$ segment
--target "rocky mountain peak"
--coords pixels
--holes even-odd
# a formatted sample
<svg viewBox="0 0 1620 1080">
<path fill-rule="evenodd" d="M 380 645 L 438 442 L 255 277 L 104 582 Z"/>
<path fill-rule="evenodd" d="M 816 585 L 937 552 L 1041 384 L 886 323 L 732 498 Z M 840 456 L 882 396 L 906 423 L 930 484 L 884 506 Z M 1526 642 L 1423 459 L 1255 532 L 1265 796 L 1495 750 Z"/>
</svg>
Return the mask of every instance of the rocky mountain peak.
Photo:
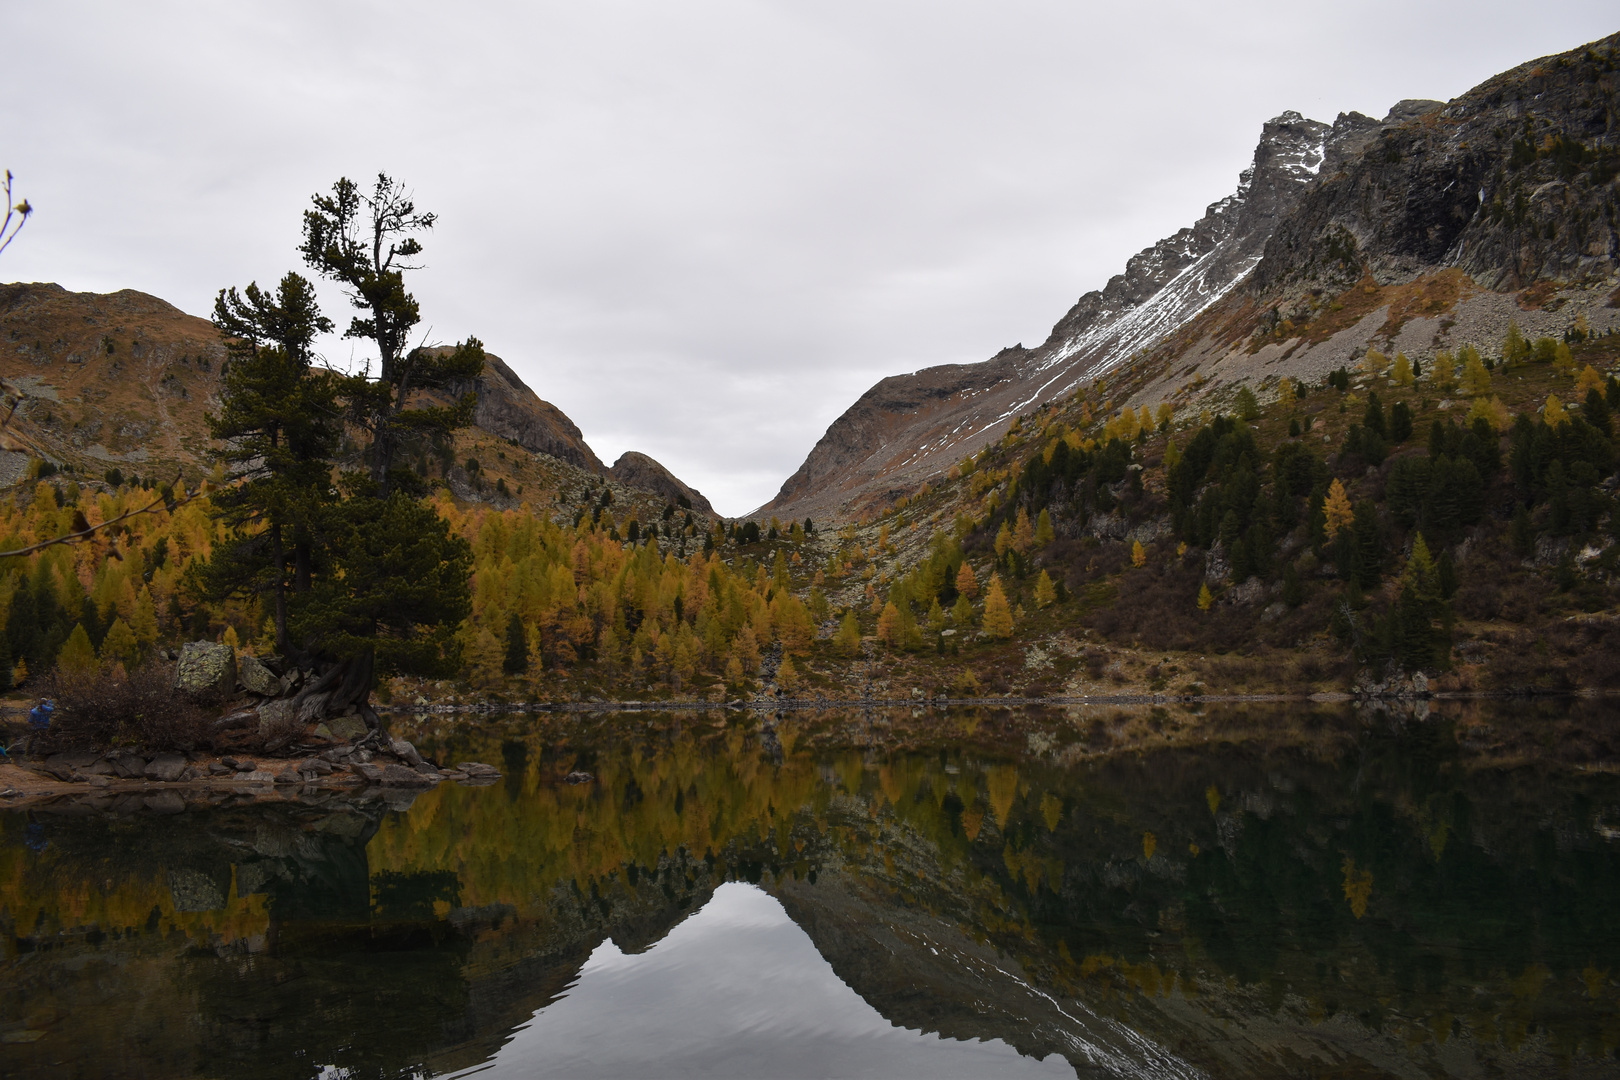
<svg viewBox="0 0 1620 1080">
<path fill-rule="evenodd" d="M 1123 272 L 1078 300 L 1040 347 L 1007 349 L 982 364 L 944 366 L 882 380 L 834 423 L 800 468 L 760 512 L 837 513 L 911 489 L 1001 432 L 1010 420 L 1042 402 L 1060 397 L 1151 345 L 1227 293 L 1255 267 L 1277 222 L 1294 208 L 1326 164 L 1339 160 L 1349 142 L 1378 127 L 1377 122 L 1354 112 L 1329 125 L 1289 110 L 1263 124 L 1252 162 L 1231 194 L 1209 205 L 1202 219 L 1129 258 Z"/>
</svg>

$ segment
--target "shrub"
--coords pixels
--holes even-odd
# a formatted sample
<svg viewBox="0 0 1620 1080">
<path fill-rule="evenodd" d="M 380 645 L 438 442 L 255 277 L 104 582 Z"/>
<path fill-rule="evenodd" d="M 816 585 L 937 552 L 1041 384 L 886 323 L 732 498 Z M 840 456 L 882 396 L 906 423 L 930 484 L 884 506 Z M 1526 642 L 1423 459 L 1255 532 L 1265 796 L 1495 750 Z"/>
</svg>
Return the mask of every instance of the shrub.
<svg viewBox="0 0 1620 1080">
<path fill-rule="evenodd" d="M 46 680 L 45 695 L 53 699 L 57 709 L 39 749 L 101 750 L 116 744 L 128 744 L 145 751 L 190 750 L 212 741 L 212 714 L 200 705 L 187 701 L 174 691 L 172 665 L 151 662 L 128 672 L 121 664 L 111 663 L 80 671 L 55 670 Z"/>
</svg>

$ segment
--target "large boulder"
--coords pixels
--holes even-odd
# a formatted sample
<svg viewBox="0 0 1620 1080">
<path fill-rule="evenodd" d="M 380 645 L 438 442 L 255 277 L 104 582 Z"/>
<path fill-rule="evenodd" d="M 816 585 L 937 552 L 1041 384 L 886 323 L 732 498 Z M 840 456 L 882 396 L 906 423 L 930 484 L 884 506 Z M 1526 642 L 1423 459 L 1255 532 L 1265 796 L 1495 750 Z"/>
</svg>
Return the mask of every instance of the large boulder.
<svg viewBox="0 0 1620 1080">
<path fill-rule="evenodd" d="M 227 696 L 234 692 L 237 681 L 237 665 L 234 650 L 229 644 L 203 641 L 186 643 L 181 650 L 176 672 L 176 690 L 195 696 Z"/>
<path fill-rule="evenodd" d="M 281 681 L 268 667 L 251 654 L 245 654 L 239 658 L 239 670 L 238 677 L 244 689 L 254 694 L 265 697 L 274 697 L 281 693 Z"/>
<path fill-rule="evenodd" d="M 168 782 L 179 780 L 186 769 L 187 761 L 182 755 L 174 753 L 159 753 L 145 766 L 144 775 L 149 779 Z"/>
</svg>

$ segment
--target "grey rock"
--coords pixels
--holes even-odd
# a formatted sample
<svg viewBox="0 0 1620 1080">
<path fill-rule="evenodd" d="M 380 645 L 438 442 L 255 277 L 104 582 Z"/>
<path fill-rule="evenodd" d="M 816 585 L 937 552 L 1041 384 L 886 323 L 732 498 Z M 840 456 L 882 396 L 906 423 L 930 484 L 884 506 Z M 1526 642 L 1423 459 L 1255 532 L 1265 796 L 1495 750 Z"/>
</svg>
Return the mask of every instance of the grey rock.
<svg viewBox="0 0 1620 1080">
<path fill-rule="evenodd" d="M 319 757 L 312 757 L 299 762 L 297 768 L 301 774 L 323 776 L 331 775 L 333 768 L 331 763 Z"/>
<path fill-rule="evenodd" d="M 276 775 L 268 771 L 260 769 L 255 769 L 247 772 L 238 772 L 236 779 L 243 781 L 255 783 L 275 783 Z"/>
<path fill-rule="evenodd" d="M 145 758 L 138 755 L 126 754 L 111 760 L 117 776 L 125 778 L 137 778 L 142 777 L 147 763 Z"/>
<path fill-rule="evenodd" d="M 60 780 L 68 781 L 73 779 L 76 773 L 97 761 L 98 756 L 92 753 L 59 753 L 51 756 L 35 768 Z"/>
<path fill-rule="evenodd" d="M 239 658 L 239 670 L 238 677 L 243 687 L 252 693 L 267 697 L 277 696 L 281 690 L 280 682 L 270 669 L 252 655 L 244 655 Z"/>
<path fill-rule="evenodd" d="M 423 760 L 412 744 L 404 739 L 393 738 L 390 745 L 393 753 L 407 764 L 414 768 L 423 764 Z"/>
<path fill-rule="evenodd" d="M 228 695 L 234 691 L 237 680 L 237 668 L 234 650 L 227 644 L 201 641 L 188 643 L 182 647 L 176 670 L 176 690 L 193 695 Z"/>
<path fill-rule="evenodd" d="M 426 777 L 414 770 L 402 765 L 390 764 L 382 767 L 382 776 L 381 781 L 385 786 L 396 787 L 410 787 L 431 786 L 435 781 Z"/>
<path fill-rule="evenodd" d="M 381 783 L 383 779 L 383 766 L 367 762 L 354 761 L 350 767 L 363 779 L 369 783 Z"/>
<path fill-rule="evenodd" d="M 492 766 L 477 762 L 461 762 L 456 766 L 457 770 L 464 773 L 470 777 L 499 777 L 499 771 Z"/>
<path fill-rule="evenodd" d="M 187 768 L 187 761 L 182 755 L 174 753 L 163 753 L 155 756 L 146 766 L 144 772 L 145 778 L 167 782 L 178 780 Z"/>
<path fill-rule="evenodd" d="M 341 716 L 330 719 L 326 724 L 334 738 L 345 741 L 352 741 L 363 737 L 368 730 L 364 722 L 355 716 Z"/>
<path fill-rule="evenodd" d="M 216 775 L 234 774 L 235 771 L 233 767 L 222 763 L 214 763 L 209 766 L 209 773 Z"/>
</svg>

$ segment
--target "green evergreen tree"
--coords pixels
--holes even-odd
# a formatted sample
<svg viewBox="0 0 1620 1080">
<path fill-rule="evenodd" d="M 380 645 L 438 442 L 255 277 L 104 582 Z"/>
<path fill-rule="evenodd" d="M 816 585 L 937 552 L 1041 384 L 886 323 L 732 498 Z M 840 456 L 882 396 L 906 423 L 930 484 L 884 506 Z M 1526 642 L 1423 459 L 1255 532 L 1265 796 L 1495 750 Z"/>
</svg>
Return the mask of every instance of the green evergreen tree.
<svg viewBox="0 0 1620 1080">
<path fill-rule="evenodd" d="M 305 211 L 301 251 L 307 264 L 323 277 L 343 285 L 359 314 L 353 317 L 344 337 L 371 340 L 378 352 L 378 369 L 344 380 L 350 420 L 369 434 L 368 462 L 376 496 L 385 500 L 395 485 L 412 492 L 421 490 L 421 481 L 412 470 L 395 468 L 395 459 L 406 440 L 447 433 L 470 422 L 477 396 L 469 384 L 481 374 L 485 360 L 482 344 L 472 336 L 454 348 L 407 347 L 409 335 L 420 320 L 419 302 L 405 289 L 404 272 L 419 268 L 411 260 L 423 251 L 418 235 L 432 229 L 437 215 L 418 211 L 403 185 L 380 173 L 370 196 L 345 177 L 334 183 L 331 195 L 314 195 L 311 209 Z M 454 406 L 411 406 L 412 394 L 434 389 L 461 393 Z"/>
<path fill-rule="evenodd" d="M 502 670 L 508 675 L 519 675 L 527 670 L 529 662 L 529 652 L 526 632 L 521 617 L 514 612 L 509 619 L 506 636 L 506 647 Z"/>
<path fill-rule="evenodd" d="M 332 330 L 332 323 L 321 313 L 309 281 L 289 272 L 273 294 L 251 283 L 240 295 L 235 288 L 221 290 L 216 301 L 213 322 L 226 338 L 230 357 L 222 379 L 220 412 L 207 416 L 211 435 L 224 446 L 216 455 L 238 483 L 223 488 L 211 498 L 216 513 L 229 532 L 226 542 L 216 546 L 208 562 L 197 565 L 188 585 L 206 599 L 269 594 L 278 651 L 288 652 L 287 619 L 289 591 L 308 592 L 321 520 L 331 502 L 329 458 L 335 454 L 342 432 L 337 376 L 311 368 L 315 335 Z"/>
<path fill-rule="evenodd" d="M 322 678 L 336 688 L 327 710 L 365 701 L 375 677 L 395 674 L 444 675 L 454 673 L 460 655 L 454 632 L 470 610 L 471 546 L 453 534 L 431 506 L 398 491 L 385 498 L 378 497 L 363 477 L 351 477 L 363 490 L 338 504 L 329 518 L 331 540 L 327 569 L 290 619 L 290 634 L 317 655 L 336 662 Z"/>
</svg>

